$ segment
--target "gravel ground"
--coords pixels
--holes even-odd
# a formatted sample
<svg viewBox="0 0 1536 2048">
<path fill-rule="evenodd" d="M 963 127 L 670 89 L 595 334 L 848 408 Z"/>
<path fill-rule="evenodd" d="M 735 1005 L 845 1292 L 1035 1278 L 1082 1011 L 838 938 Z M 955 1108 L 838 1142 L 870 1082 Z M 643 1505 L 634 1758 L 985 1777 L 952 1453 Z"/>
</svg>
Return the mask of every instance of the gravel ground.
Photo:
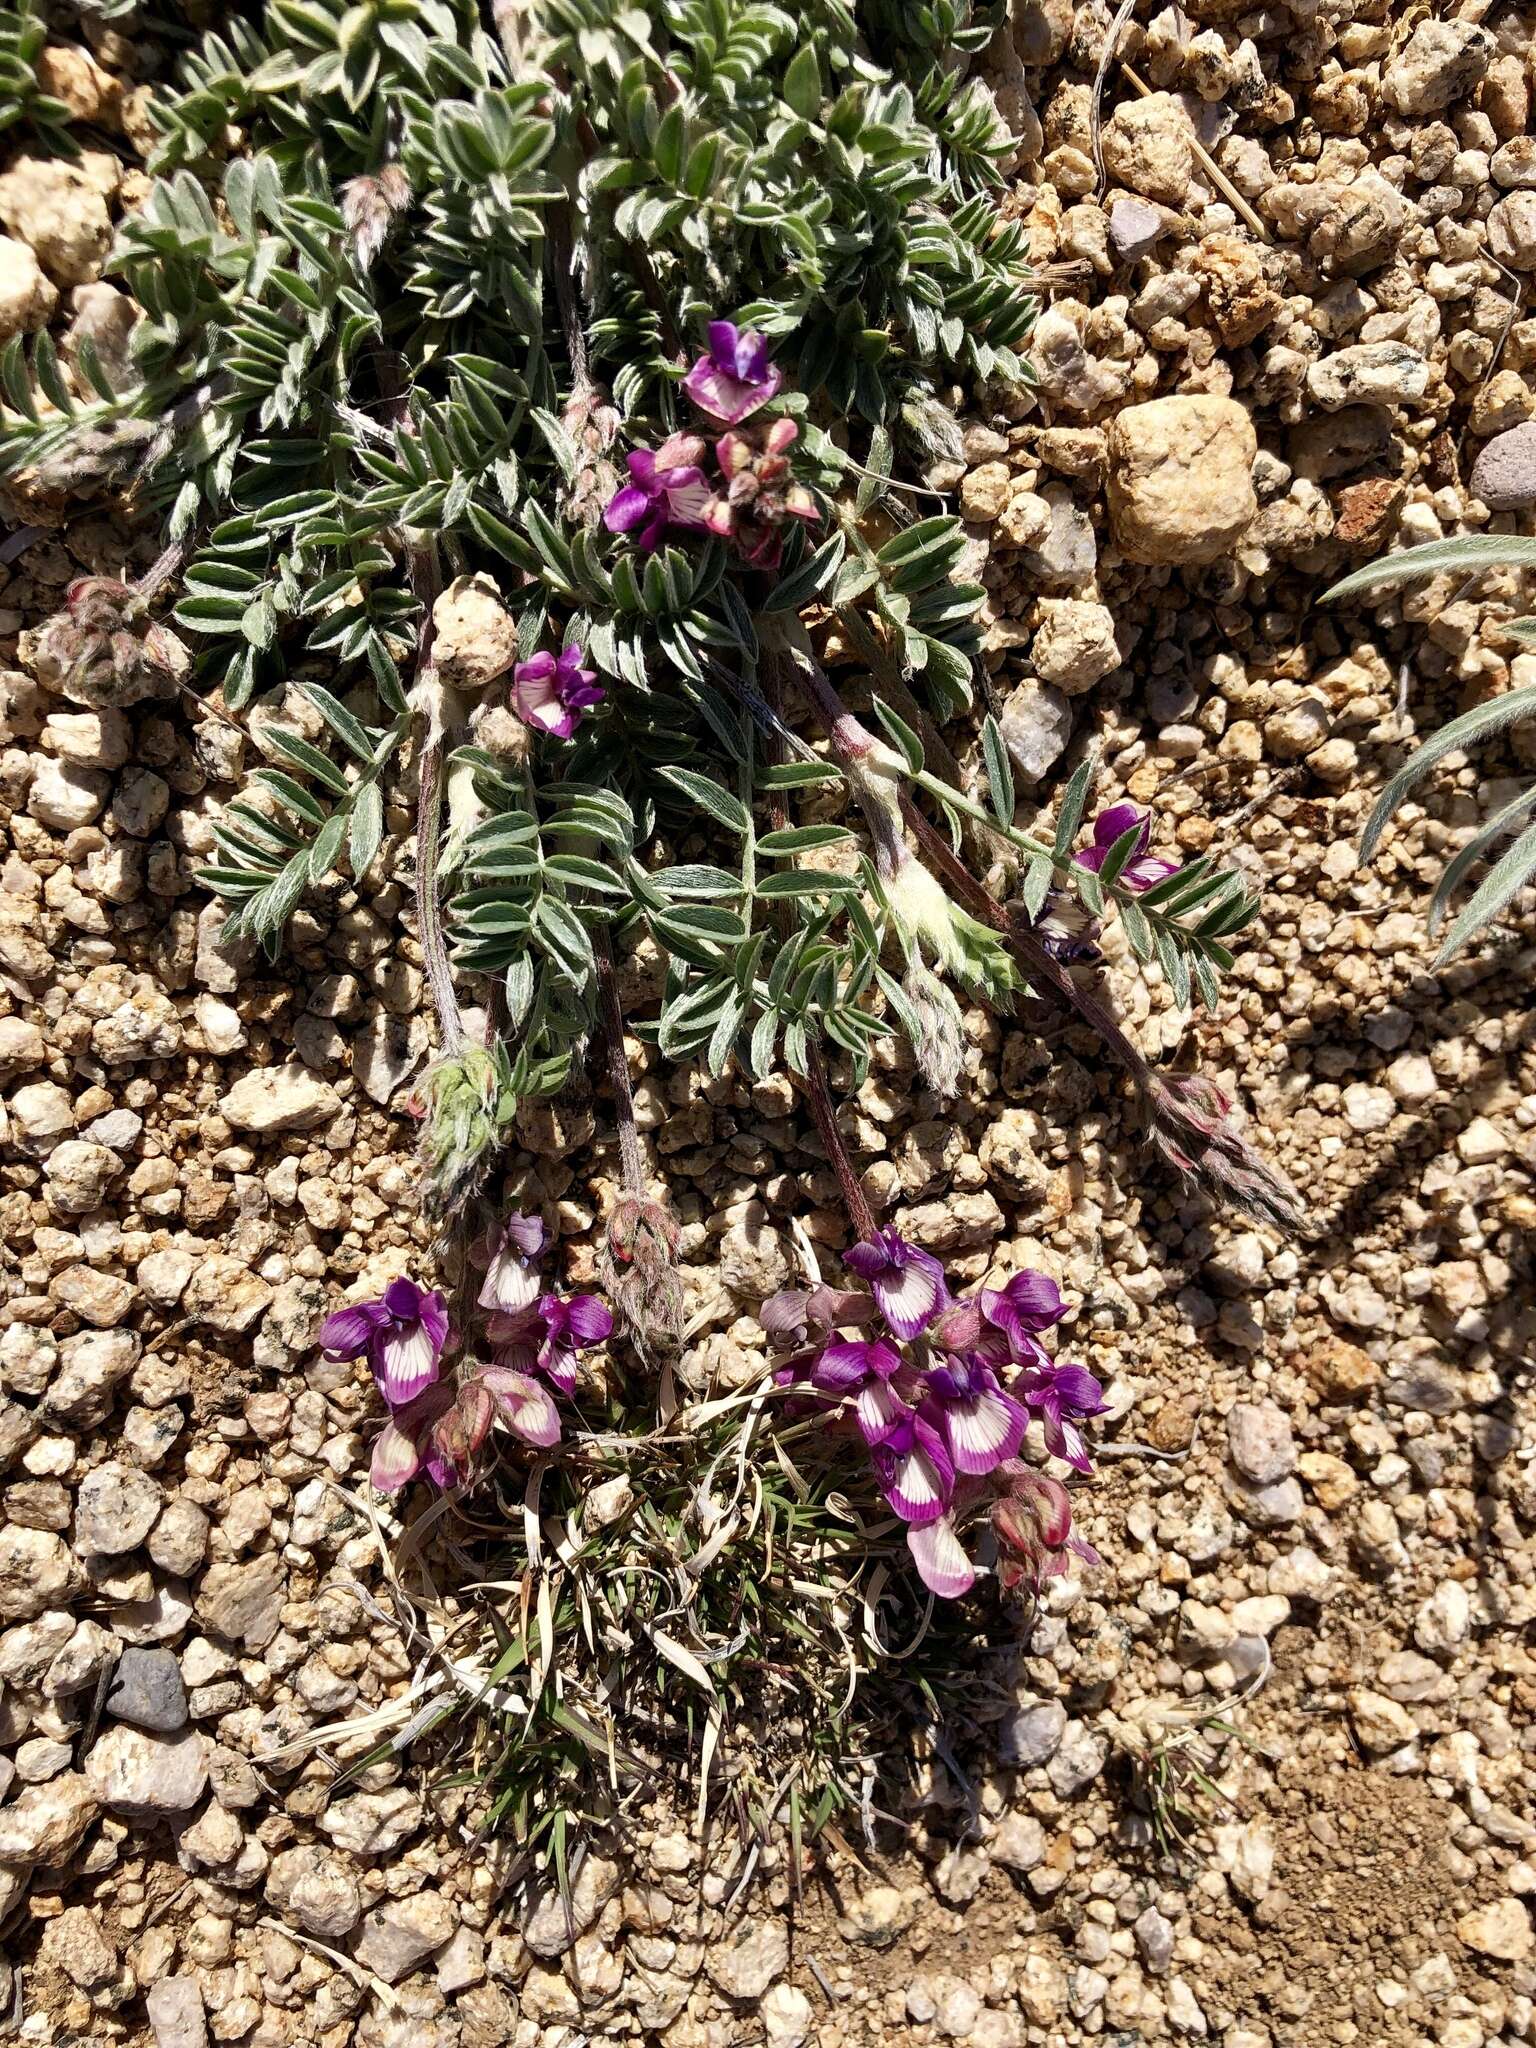
<svg viewBox="0 0 1536 2048">
<path fill-rule="evenodd" d="M 1216 1217 L 1150 1167 L 1094 1043 L 1042 1014 L 1007 1029 L 973 1012 L 964 1095 L 945 1106 L 893 1060 L 860 1089 L 846 1124 L 876 1206 L 966 1278 L 1036 1263 L 1079 1303 L 1070 1344 L 1112 1390 L 1100 1478 L 1077 1501 L 1104 1568 L 1055 1585 L 957 1760 L 936 1761 L 878 1856 L 833 1853 L 795 1897 L 782 1855 L 729 1916 L 727 1868 L 660 1811 L 625 1869 L 588 1857 L 573 1912 L 508 1891 L 499 1851 L 468 1845 L 463 1793 L 432 1794 L 409 1766 L 375 1766 L 333 1800 L 328 1763 L 279 1746 L 399 1691 L 409 1662 L 376 1603 L 380 1558 L 361 1501 L 373 1411 L 357 1372 L 316 1362 L 313 1330 L 346 1289 L 424 1254 L 406 1098 L 429 1047 L 418 950 L 398 933 L 412 854 L 402 813 L 377 887 L 308 901 L 275 965 L 221 945 L 222 912 L 190 879 L 255 737 L 190 698 L 80 713 L 26 674 L 27 639 L 73 576 L 151 560 L 111 508 L 12 500 L 48 530 L 1 567 L 0 1178 L 7 1284 L 0 1324 L 0 1999 L 26 2042 L 556 2048 L 644 2037 L 674 2048 L 968 2042 L 987 2048 L 1206 2039 L 1233 2048 L 1536 2042 L 1536 1708 L 1531 1246 L 1536 1223 L 1536 948 L 1516 924 L 1436 974 L 1422 911 L 1441 864 L 1536 762 L 1536 732 L 1445 770 L 1362 871 L 1354 850 L 1370 799 L 1412 735 L 1536 671 L 1511 634 L 1512 579 L 1435 583 L 1357 614 L 1315 608 L 1329 581 L 1390 542 L 1519 524 L 1536 498 L 1536 178 L 1529 13 L 1206 5 L 1126 28 L 1107 73 L 1097 186 L 1092 92 L 1109 12 L 1026 0 L 984 63 L 1019 145 L 1009 197 L 1052 284 L 1036 338 L 1040 401 L 1006 416 L 959 392 L 967 457 L 929 480 L 957 492 L 992 599 L 986 658 L 1028 813 L 1095 741 L 1105 790 L 1154 806 L 1160 845 L 1229 856 L 1265 885 L 1265 905 L 1216 1018 L 1192 1017 L 1108 959 L 1108 984 L 1149 1051 L 1190 1049 L 1249 1104 L 1258 1141 L 1306 1191 L 1316 1231 L 1297 1245 Z M 831 1179 L 788 1087 L 651 1070 L 636 1046 L 639 1120 L 684 1218 L 696 1375 L 750 1377 L 762 1342 L 750 1310 L 788 1274 L 788 1217 L 837 1242 Z M 112 220 L 142 200 L 146 44 L 104 29 L 49 60 L 93 147 L 66 165 L 11 131 L 0 188 L 0 330 L 122 341 L 124 302 L 99 276 Z M 583 1272 L 613 1163 L 590 1109 L 527 1117 L 519 1164 Z M 1158 1856 L 1135 1767 L 1181 1769 L 1197 1739 L 1224 1797 L 1189 1787 L 1202 1848 L 1180 1868 Z"/>
</svg>

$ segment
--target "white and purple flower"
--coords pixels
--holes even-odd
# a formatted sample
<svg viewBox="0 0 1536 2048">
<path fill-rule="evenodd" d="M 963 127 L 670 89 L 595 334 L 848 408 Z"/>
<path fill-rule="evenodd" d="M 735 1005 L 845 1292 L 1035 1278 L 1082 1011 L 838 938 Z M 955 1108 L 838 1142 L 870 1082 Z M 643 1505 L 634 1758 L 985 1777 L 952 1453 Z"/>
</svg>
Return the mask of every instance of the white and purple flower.
<svg viewBox="0 0 1536 2048">
<path fill-rule="evenodd" d="M 626 459 L 631 482 L 617 490 L 604 509 L 604 521 L 609 531 L 630 536 L 644 552 L 656 552 L 671 531 L 704 531 L 711 490 L 699 465 L 706 446 L 700 436 L 673 435 L 655 450 L 633 450 Z"/>
<path fill-rule="evenodd" d="M 929 1590 L 942 1599 L 963 1598 L 975 1584 L 977 1573 L 962 1545 L 951 1515 L 945 1514 L 935 1521 L 921 1526 L 909 1525 L 906 1534 L 907 1545 L 920 1579 Z"/>
<path fill-rule="evenodd" d="M 857 1243 L 843 1255 L 846 1266 L 870 1285 L 875 1301 L 896 1336 L 905 1343 L 919 1335 L 949 1301 L 948 1291 L 942 1266 L 932 1254 L 906 1242 L 894 1228 L 878 1229 L 872 1238 Z"/>
<path fill-rule="evenodd" d="M 1146 853 L 1151 831 L 1151 816 L 1140 813 L 1134 804 L 1125 802 L 1111 807 L 1099 814 L 1093 825 L 1093 845 L 1073 856 L 1074 864 L 1096 873 L 1100 871 L 1113 847 L 1127 832 L 1140 827 L 1132 854 L 1120 871 L 1118 884 L 1133 893 L 1144 892 L 1178 871 L 1178 864 Z"/>
<path fill-rule="evenodd" d="M 477 1299 L 479 1306 L 497 1315 L 512 1315 L 533 1305 L 542 1290 L 534 1265 L 548 1247 L 549 1236 L 540 1217 L 515 1212 L 490 1229 L 471 1251 L 472 1260 L 485 1274 Z"/>
<path fill-rule="evenodd" d="M 1014 1362 L 1026 1364 L 1050 1364 L 1049 1356 L 1038 1341 L 1038 1334 L 1056 1325 L 1066 1313 L 1065 1303 L 1055 1282 L 1042 1273 L 1028 1268 L 1013 1276 L 1001 1290 L 983 1289 L 979 1298 L 983 1317 L 1004 1335 Z"/>
<path fill-rule="evenodd" d="M 939 1521 L 953 1497 L 955 1474 L 953 1462 L 940 1431 L 921 1414 L 909 1411 L 900 1416 L 885 1435 L 871 1447 L 871 1456 L 882 1493 L 896 1514 L 908 1524 L 921 1527 Z"/>
<path fill-rule="evenodd" d="M 781 371 L 769 361 L 767 337 L 755 330 L 740 331 L 734 322 L 721 320 L 708 323 L 708 352 L 699 358 L 683 381 L 684 392 L 699 409 L 727 426 L 737 425 L 775 396 L 783 384 Z"/>
<path fill-rule="evenodd" d="M 487 1330 L 496 1348 L 496 1363 L 520 1372 L 541 1372 L 561 1393 L 570 1394 L 576 1386 L 578 1354 L 612 1335 L 612 1312 L 597 1297 L 589 1295 L 562 1296 L 550 1290 L 514 1313 L 492 1315 Z"/>
<path fill-rule="evenodd" d="M 519 717 L 531 728 L 557 738 L 569 738 L 584 712 L 603 702 L 606 692 L 596 682 L 596 672 L 582 667 L 583 649 L 568 643 L 557 656 L 545 650 L 517 663 L 513 671 L 512 704 Z"/>
<path fill-rule="evenodd" d="M 402 1408 L 432 1386 L 438 1377 L 441 1358 L 451 1333 L 443 1294 L 421 1289 L 406 1277 L 392 1280 L 379 1298 L 338 1310 L 325 1320 L 319 1335 L 320 1347 L 332 1360 L 366 1356 L 382 1396 L 391 1409 Z"/>
<path fill-rule="evenodd" d="M 855 1418 L 867 1444 L 875 1444 L 908 1409 L 892 1382 L 903 1367 L 900 1355 L 893 1347 L 879 1339 L 835 1341 L 826 1345 L 810 1364 L 807 1376 L 810 1384 L 820 1392 L 852 1400 Z"/>
<path fill-rule="evenodd" d="M 1050 1363 L 1029 1366 L 1017 1381 L 1016 1392 L 1026 1407 L 1041 1416 L 1047 1450 L 1080 1472 L 1089 1474 L 1094 1467 L 1078 1421 L 1107 1412 L 1099 1380 L 1083 1366 Z"/>
<path fill-rule="evenodd" d="M 1028 1426 L 1028 1410 L 1002 1388 L 994 1369 L 978 1358 L 952 1358 L 928 1374 L 921 1413 L 940 1430 L 956 1471 L 969 1477 L 983 1477 L 1017 1454 Z"/>
</svg>

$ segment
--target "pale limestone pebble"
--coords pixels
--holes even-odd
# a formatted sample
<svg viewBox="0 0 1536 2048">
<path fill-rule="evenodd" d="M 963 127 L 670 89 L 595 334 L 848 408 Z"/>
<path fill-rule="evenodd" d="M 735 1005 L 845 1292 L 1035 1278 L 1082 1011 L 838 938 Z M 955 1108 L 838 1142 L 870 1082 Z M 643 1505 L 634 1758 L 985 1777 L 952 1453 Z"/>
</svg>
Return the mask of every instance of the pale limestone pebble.
<svg viewBox="0 0 1536 2048">
<path fill-rule="evenodd" d="M 132 335 L 142 315 L 130 295 L 101 280 L 77 286 L 68 297 L 72 318 L 59 346 L 65 362 L 78 369 L 86 341 L 94 349 L 97 365 L 111 388 L 121 393 L 139 382 L 139 373 L 131 354 Z"/>
<path fill-rule="evenodd" d="M 107 708 L 69 713 L 51 712 L 44 724 L 44 744 L 61 758 L 86 767 L 111 772 L 122 767 L 128 757 L 132 743 L 132 729 L 122 711 Z"/>
<path fill-rule="evenodd" d="M 164 1504 L 164 1490 L 146 1473 L 129 1466 L 110 1461 L 87 1474 L 76 1497 L 75 1542 L 89 1556 L 116 1556 L 139 1547 L 156 1521 Z"/>
<path fill-rule="evenodd" d="M 1038 782 L 1045 776 L 1066 749 L 1071 737 L 1074 715 L 1065 692 L 1043 681 L 1024 679 L 1008 695 L 998 721 L 1007 751 L 1017 773 L 1028 783 Z"/>
<path fill-rule="evenodd" d="M 1307 371 L 1307 389 L 1312 398 L 1328 412 L 1364 402 L 1412 408 L 1425 398 L 1431 382 L 1431 366 L 1419 350 L 1397 341 L 1380 341 L 1353 345 L 1326 356 Z"/>
<path fill-rule="evenodd" d="M 21 334 L 30 334 L 48 325 L 58 304 L 58 291 L 43 271 L 34 251 L 25 241 L 0 235 L 0 342 Z"/>
<path fill-rule="evenodd" d="M 310 1130 L 334 1116 L 340 1107 L 340 1098 L 333 1087 L 296 1064 L 269 1068 L 253 1068 L 220 1098 L 220 1112 L 234 1128 L 261 1135 Z"/>
<path fill-rule="evenodd" d="M 103 773 L 73 761 L 43 755 L 36 764 L 27 798 L 27 815 L 58 832 L 71 832 L 94 822 L 105 805 L 110 787 L 109 778 Z"/>
<path fill-rule="evenodd" d="M 137 1281 L 147 1300 L 159 1309 L 172 1309 L 179 1302 L 199 1261 L 190 1252 L 172 1248 L 164 1251 L 147 1254 L 135 1269 Z"/>
<path fill-rule="evenodd" d="M 518 637 L 517 620 L 503 603 L 497 585 L 487 574 L 459 576 L 440 594 L 433 607 L 433 656 L 444 681 L 457 688 L 480 688 L 505 673 L 517 659 Z"/>
<path fill-rule="evenodd" d="M 421 1802 L 408 1788 L 401 1786 L 382 1791 L 358 1793 L 328 1806 L 320 1817 L 319 1826 L 337 1848 L 355 1856 L 383 1856 L 392 1853 L 422 1827 L 426 1815 Z"/>
<path fill-rule="evenodd" d="M 1102 154 L 1108 175 L 1144 198 L 1180 207 L 1188 205 L 1195 165 L 1192 145 L 1194 129 L 1183 101 L 1169 93 L 1153 93 L 1146 98 L 1123 100 L 1102 126 Z"/>
<path fill-rule="evenodd" d="M 1283 1479 L 1296 1467 L 1296 1449 L 1288 1416 L 1274 1402 L 1237 1402 L 1228 1415 L 1228 1440 L 1233 1464 L 1245 1477 L 1263 1487 Z"/>
<path fill-rule="evenodd" d="M 1256 1904 L 1265 1898 L 1272 1882 L 1276 1853 L 1275 1839 L 1269 1824 L 1261 1819 L 1225 1823 L 1211 1829 L 1217 1867 L 1225 1872 L 1234 1890 L 1246 1900 Z"/>
<path fill-rule="evenodd" d="M 1103 360 L 1089 355 L 1083 336 L 1089 319 L 1088 308 L 1075 301 L 1060 301 L 1048 307 L 1038 320 L 1030 340 L 1030 356 L 1043 394 L 1072 413 L 1092 414 L 1122 399 L 1130 384 L 1131 366 L 1128 362 Z"/>
<path fill-rule="evenodd" d="M 523 1942 L 535 1956 L 551 1960 L 565 1953 L 573 1941 L 589 1931 L 618 1887 L 621 1875 L 618 1865 L 594 1854 L 587 1854 L 571 1881 L 569 1901 L 562 1898 L 558 1887 L 551 1886 L 532 1897 L 522 1931 Z"/>
<path fill-rule="evenodd" d="M 194 1001 L 193 1014 L 207 1051 L 217 1058 L 227 1057 L 248 1042 L 245 1026 L 237 1010 L 211 993 L 203 992 Z"/>
<path fill-rule="evenodd" d="M 0 1865 L 62 1867 L 74 1856 L 101 1804 L 85 1775 L 71 1772 L 52 1777 L 47 1783 L 26 1788 L 0 1810 Z"/>
<path fill-rule="evenodd" d="M 1069 696 L 1080 695 L 1117 668 L 1122 658 L 1116 638 L 1114 616 L 1101 604 L 1071 598 L 1048 599 L 1040 600 L 1040 619 L 1031 646 L 1031 660 L 1043 682 L 1061 689 Z"/>
<path fill-rule="evenodd" d="M 1471 1629 L 1471 1601 L 1466 1588 L 1458 1580 L 1442 1580 L 1436 1590 L 1419 1608 L 1414 1621 L 1414 1638 L 1420 1649 L 1434 1655 L 1451 1655 L 1466 1641 Z"/>
<path fill-rule="evenodd" d="M 1348 1700 L 1352 1726 L 1366 1748 L 1377 1754 L 1387 1754 L 1400 1750 L 1416 1739 L 1417 1729 L 1413 1719 L 1399 1703 L 1369 1688 L 1357 1686 L 1350 1689 Z"/>
<path fill-rule="evenodd" d="M 15 1092 L 7 1105 L 11 1120 L 13 1141 L 25 1141 L 28 1151 L 46 1153 L 76 1127 L 73 1100 L 68 1091 L 52 1080 L 25 1085 Z"/>
<path fill-rule="evenodd" d="M 0 178 L 0 219 L 11 234 L 34 250 L 43 269 L 56 285 L 67 286 L 89 282 L 99 275 L 111 241 L 112 225 L 102 180 L 93 163 L 21 157 Z"/>
<path fill-rule="evenodd" d="M 108 1067 L 169 1058 L 181 1047 L 181 1023 L 170 997 L 144 977 L 139 977 L 130 996 L 92 1024 L 91 1049 Z"/>
<path fill-rule="evenodd" d="M 1236 545 L 1258 510 L 1251 474 L 1258 443 L 1246 409 L 1231 399 L 1205 396 L 1175 396 L 1125 408 L 1110 422 L 1108 500 L 1112 529 L 1122 550 L 1133 562 L 1195 564 L 1213 561 Z"/>
<path fill-rule="evenodd" d="M 1533 1945 L 1533 1933 L 1530 1914 L 1517 1898 L 1506 1897 L 1464 1914 L 1456 1923 L 1457 1937 L 1477 1954 L 1517 1964 L 1530 1955 Z"/>
<path fill-rule="evenodd" d="M 224 1254 L 212 1254 L 195 1267 L 182 1296 L 186 1313 L 219 1333 L 242 1335 L 264 1314 L 273 1298 L 273 1288 L 239 1260 Z"/>
<path fill-rule="evenodd" d="M 0 745 L 9 745 L 12 741 L 36 738 L 42 732 L 52 700 L 36 679 L 20 670 L 0 668 Z"/>
<path fill-rule="evenodd" d="M 92 1995 L 94 2004 L 110 2007 L 127 1994 L 132 1980 L 125 1981 L 119 1955 L 103 1932 L 98 1915 L 82 1905 L 66 1908 L 57 1918 L 45 1924 L 41 1946 L 41 1957 L 70 1980 L 77 1988 Z"/>
<path fill-rule="evenodd" d="M 205 2006 L 197 1977 L 184 1975 L 161 1977 L 147 1987 L 144 1994 L 146 2011 L 156 2048 L 208 2048 L 209 2036 Z"/>
<path fill-rule="evenodd" d="M 704 1970 L 715 1987 L 728 1997 L 739 2002 L 755 2002 L 786 1969 L 789 1962 L 788 1929 L 778 1917 L 759 1920 L 740 1920 L 707 1948 Z"/>
<path fill-rule="evenodd" d="M 278 1633 L 286 1587 L 286 1576 L 281 1558 L 274 1552 L 266 1552 L 246 1562 L 221 1562 L 210 1565 L 198 1588 L 196 1608 L 199 1619 L 212 1634 L 243 1645 L 249 1653 L 263 1651 Z"/>
<path fill-rule="evenodd" d="M 959 496 L 960 514 L 967 522 L 989 524 L 999 519 L 1008 503 L 1012 474 L 1005 461 L 988 461 L 971 470 L 962 481 Z"/>
<path fill-rule="evenodd" d="M 383 1904 L 365 1915 L 353 1951 L 358 1963 L 390 1985 L 397 1984 L 451 1939 L 459 1920 L 452 1904 L 439 1893 L 424 1891 L 412 1897 Z"/>
<path fill-rule="evenodd" d="M 804 1992 L 785 1980 L 770 1986 L 760 2003 L 758 2010 L 764 2029 L 767 2048 L 802 2048 L 811 2038 L 815 2017 L 810 2001 Z"/>
<path fill-rule="evenodd" d="M 49 1418 L 84 1428 L 98 1427 L 111 1411 L 115 1386 L 139 1363 L 142 1341 L 131 1330 L 104 1328 L 78 1332 L 59 1345 L 57 1369 L 46 1384 L 43 1407 Z"/>
<path fill-rule="evenodd" d="M 734 1294 L 759 1303 L 789 1283 L 793 1272 L 782 1233 L 769 1222 L 767 1211 L 760 1202 L 750 1202 L 743 1217 L 729 1226 L 720 1238 L 718 1254 L 719 1281 Z"/>
<path fill-rule="evenodd" d="M 1036 1869 L 1044 1862 L 1049 1846 L 1041 1823 L 1031 1815 L 1009 1811 L 998 1824 L 988 1844 L 992 1862 L 1005 1868 L 1027 1873 Z"/>
<path fill-rule="evenodd" d="M 1405 44 L 1384 64 L 1381 81 L 1382 95 L 1400 115 L 1417 116 L 1437 112 L 1464 98 L 1487 72 L 1495 47 L 1493 36 L 1469 20 L 1421 20 Z"/>
<path fill-rule="evenodd" d="M 1536 271 L 1536 190 L 1525 189 L 1513 192 L 1498 201 L 1489 212 L 1487 219 L 1488 246 L 1491 252 L 1499 261 L 1520 272 Z"/>
<path fill-rule="evenodd" d="M 123 1160 L 110 1147 L 81 1139 L 65 1139 L 50 1152 L 45 1168 L 49 1206 L 57 1213 L 67 1216 L 86 1216 L 102 1206 L 113 1183 L 125 1170 Z"/>
<path fill-rule="evenodd" d="M 120 1722 L 101 1732 L 85 1761 L 86 1775 L 101 1804 L 110 1811 L 135 1819 L 150 1820 L 191 1810 L 203 1793 L 208 1775 L 205 1738 L 191 1731 L 165 1736 L 152 1734 Z"/>
<path fill-rule="evenodd" d="M 332 1941 L 348 1936 L 362 1915 L 363 1900 L 354 1873 L 345 1858 L 314 1844 L 280 1850 L 273 1858 L 265 1883 L 265 1895 L 273 1907 L 311 1935 Z"/>
<path fill-rule="evenodd" d="M 76 1587 L 76 1568 L 69 1548 L 55 1531 L 29 1528 L 14 1522 L 0 1525 L 0 1622 L 28 1621 L 66 1598 Z"/>
</svg>

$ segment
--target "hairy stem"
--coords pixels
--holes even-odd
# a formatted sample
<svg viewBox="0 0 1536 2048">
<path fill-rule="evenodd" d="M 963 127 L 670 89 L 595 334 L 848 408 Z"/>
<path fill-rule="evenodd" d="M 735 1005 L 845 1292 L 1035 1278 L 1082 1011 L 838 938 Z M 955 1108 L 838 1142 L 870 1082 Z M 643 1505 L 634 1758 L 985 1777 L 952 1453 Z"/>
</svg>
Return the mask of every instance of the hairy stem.
<svg viewBox="0 0 1536 2048">
<path fill-rule="evenodd" d="M 632 1090 L 624 1044 L 624 1024 L 610 943 L 606 930 L 597 929 L 592 936 L 600 1014 L 603 1029 L 609 1081 L 614 1100 L 614 1112 L 620 1148 L 624 1192 L 643 1200 L 647 1198 L 647 1183 L 637 1127 Z"/>
<path fill-rule="evenodd" d="M 1151 1066 L 1103 1001 L 1094 993 L 1081 987 L 1031 931 L 1023 919 L 1013 917 L 968 870 L 943 837 L 906 794 L 902 794 L 902 813 L 926 857 L 964 908 L 998 931 L 1034 983 L 1046 985 L 1094 1031 L 1132 1076 L 1139 1090 L 1144 1089 L 1151 1077 Z"/>
<path fill-rule="evenodd" d="M 862 1241 L 874 1241 L 877 1225 L 837 1124 L 824 1063 L 818 1046 L 813 1043 L 808 1047 L 805 1082 L 814 1120 L 824 1148 L 836 1174 L 844 1203 L 856 1237 Z"/>
</svg>

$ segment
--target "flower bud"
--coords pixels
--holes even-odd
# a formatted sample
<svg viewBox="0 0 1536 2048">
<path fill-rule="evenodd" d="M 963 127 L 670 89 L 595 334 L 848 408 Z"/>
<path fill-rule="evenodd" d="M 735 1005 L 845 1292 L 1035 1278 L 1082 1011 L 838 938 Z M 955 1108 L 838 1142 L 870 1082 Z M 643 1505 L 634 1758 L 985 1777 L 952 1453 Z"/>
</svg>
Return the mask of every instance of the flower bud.
<svg viewBox="0 0 1536 2048">
<path fill-rule="evenodd" d="M 149 618 L 147 604 L 129 584 L 107 577 L 82 577 L 68 585 L 65 608 L 48 619 L 26 645 L 25 655 L 39 681 L 77 703 L 94 708 L 127 708 L 149 697 L 171 697 L 190 666 L 190 655 L 173 630 Z"/>
<path fill-rule="evenodd" d="M 605 1244 L 600 1259 L 600 1276 L 605 1292 L 619 1311 L 638 1350 L 645 1355 L 652 1345 L 669 1348 L 681 1340 L 684 1321 L 684 1288 L 676 1260 L 681 1235 L 676 1221 L 665 1204 L 629 1193 L 619 1196 L 609 1217 Z"/>
</svg>

